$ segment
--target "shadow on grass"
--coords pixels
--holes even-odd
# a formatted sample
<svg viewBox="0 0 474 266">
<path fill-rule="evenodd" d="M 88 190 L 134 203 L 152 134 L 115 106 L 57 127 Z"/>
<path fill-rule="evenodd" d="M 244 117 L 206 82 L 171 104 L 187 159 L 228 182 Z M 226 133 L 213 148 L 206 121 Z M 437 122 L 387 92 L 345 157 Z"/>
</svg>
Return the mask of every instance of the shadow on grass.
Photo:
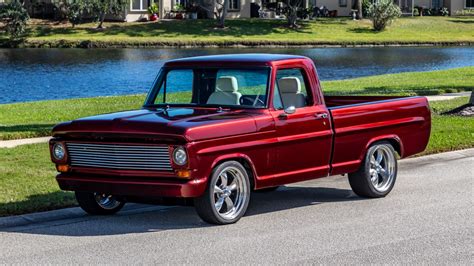
<svg viewBox="0 0 474 266">
<path fill-rule="evenodd" d="M 332 25 L 347 25 L 350 20 L 351 22 L 351 19 L 345 18 L 319 18 L 315 20 L 317 24 Z"/>
<path fill-rule="evenodd" d="M 31 124 L 29 125 L 0 125 L 0 140 L 4 139 L 13 139 L 31 137 L 45 136 L 49 136 L 51 132 L 52 128 L 55 124 Z"/>
<path fill-rule="evenodd" d="M 461 20 L 459 19 L 457 20 L 451 19 L 447 21 L 455 23 L 468 24 L 474 24 L 474 19 L 465 19 Z"/>
<path fill-rule="evenodd" d="M 352 28 L 347 30 L 348 32 L 357 33 L 364 33 L 377 34 L 381 32 L 382 31 L 376 31 L 371 28 L 361 27 L 357 27 L 359 28 Z"/>
<path fill-rule="evenodd" d="M 81 218 L 74 218 L 74 220 L 61 220 L 59 226 L 41 226 L 36 225 L 26 231 L 24 228 L 4 228 L 3 231 L 15 232 L 15 231 L 32 234 L 70 236 L 92 236 L 113 235 L 154 232 L 168 230 L 187 229 L 208 227 L 218 231 L 220 227 L 214 227 L 202 221 L 191 207 L 172 207 L 163 209 L 152 208 L 131 212 L 123 211 L 114 216 L 94 216 L 85 215 Z M 253 193 L 251 202 L 248 210 L 246 216 L 251 216 L 320 204 L 361 200 L 362 199 L 352 194 L 352 190 L 320 187 L 282 187 L 278 190 L 273 192 L 263 193 Z M 70 200 L 68 194 L 63 200 L 67 201 Z M 60 200 L 54 197 L 47 199 L 56 200 Z M 61 194 L 55 194 L 55 197 L 61 197 Z M 1 210 L 5 209 L 5 206 L 0 205 Z M 44 202 L 45 198 L 39 198 Z"/>
<path fill-rule="evenodd" d="M 79 26 L 75 28 L 63 28 L 37 27 L 33 35 L 39 37 L 58 35 L 73 35 L 86 32 L 92 36 L 102 35 L 106 36 L 125 35 L 131 37 L 160 37 L 160 35 L 165 35 L 168 37 L 178 37 L 182 36 L 195 37 L 200 36 L 204 37 L 215 36 L 217 37 L 228 36 L 240 37 L 245 36 L 255 36 L 266 35 L 276 31 L 275 29 L 285 24 L 281 21 L 271 21 L 251 19 L 247 20 L 230 20 L 226 22 L 227 28 L 223 29 L 215 29 L 215 20 L 192 20 L 161 21 L 153 23 L 128 24 L 115 24 L 103 30 L 98 30 L 94 28 L 87 28 Z"/>
<path fill-rule="evenodd" d="M 50 193 L 46 194 L 32 195 L 26 199 L 21 201 L 2 203 L 0 203 L 0 216 L 18 215 L 21 214 L 35 212 L 52 210 L 76 205 L 74 194 L 70 192 L 57 191 Z"/>
</svg>

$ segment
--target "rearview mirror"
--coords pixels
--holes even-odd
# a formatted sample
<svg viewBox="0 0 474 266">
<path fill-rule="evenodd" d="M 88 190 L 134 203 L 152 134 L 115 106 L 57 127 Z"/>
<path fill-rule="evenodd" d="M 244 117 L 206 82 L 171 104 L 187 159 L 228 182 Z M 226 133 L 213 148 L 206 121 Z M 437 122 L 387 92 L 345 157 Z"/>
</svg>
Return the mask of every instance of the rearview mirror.
<svg viewBox="0 0 474 266">
<path fill-rule="evenodd" d="M 290 106 L 285 109 L 284 110 L 285 113 L 288 114 L 292 114 L 296 112 L 296 110 L 295 106 Z"/>
</svg>

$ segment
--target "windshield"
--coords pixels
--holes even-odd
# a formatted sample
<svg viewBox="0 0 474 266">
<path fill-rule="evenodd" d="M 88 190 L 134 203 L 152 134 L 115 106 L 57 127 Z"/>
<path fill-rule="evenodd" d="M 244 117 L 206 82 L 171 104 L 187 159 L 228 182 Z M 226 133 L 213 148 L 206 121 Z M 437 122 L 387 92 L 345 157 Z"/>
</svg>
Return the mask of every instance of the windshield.
<svg viewBox="0 0 474 266">
<path fill-rule="evenodd" d="M 267 105 L 268 82 L 269 78 L 270 68 L 237 69 L 198 68 L 192 69 L 163 69 L 160 74 L 147 100 L 146 106 L 163 105 L 188 105 L 199 106 L 222 107 L 265 108 Z"/>
</svg>

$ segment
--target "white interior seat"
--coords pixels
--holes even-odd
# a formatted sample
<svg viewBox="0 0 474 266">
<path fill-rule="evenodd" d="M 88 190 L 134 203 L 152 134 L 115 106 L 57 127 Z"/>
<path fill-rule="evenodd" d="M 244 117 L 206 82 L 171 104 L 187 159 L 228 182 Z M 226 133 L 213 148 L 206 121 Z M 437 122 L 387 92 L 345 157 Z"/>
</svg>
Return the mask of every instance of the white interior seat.
<svg viewBox="0 0 474 266">
<path fill-rule="evenodd" d="M 237 79 L 233 76 L 222 76 L 217 79 L 216 84 L 216 90 L 209 97 L 207 101 L 208 104 L 237 105 L 240 105 L 240 99 L 242 95 L 238 91 L 238 86 Z"/>
<path fill-rule="evenodd" d="M 301 91 L 301 84 L 300 80 L 296 77 L 284 77 L 278 80 L 278 85 L 281 95 L 282 100 L 285 107 L 293 106 L 297 108 L 306 106 L 306 102 L 305 95 Z"/>
</svg>

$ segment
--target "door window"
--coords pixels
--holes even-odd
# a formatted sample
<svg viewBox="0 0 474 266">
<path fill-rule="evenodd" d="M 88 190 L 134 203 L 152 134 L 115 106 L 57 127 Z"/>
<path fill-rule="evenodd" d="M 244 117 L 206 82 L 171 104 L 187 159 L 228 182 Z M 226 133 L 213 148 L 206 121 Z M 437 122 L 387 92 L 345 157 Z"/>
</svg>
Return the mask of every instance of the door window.
<svg viewBox="0 0 474 266">
<path fill-rule="evenodd" d="M 303 69 L 297 68 L 292 68 L 290 69 L 282 69 L 277 71 L 277 79 L 275 83 L 275 92 L 281 96 L 281 101 L 285 109 L 291 106 L 298 108 L 309 106 L 312 104 L 310 95 L 309 87 L 305 77 Z M 274 95 L 274 103 L 278 102 L 278 98 Z"/>
</svg>

